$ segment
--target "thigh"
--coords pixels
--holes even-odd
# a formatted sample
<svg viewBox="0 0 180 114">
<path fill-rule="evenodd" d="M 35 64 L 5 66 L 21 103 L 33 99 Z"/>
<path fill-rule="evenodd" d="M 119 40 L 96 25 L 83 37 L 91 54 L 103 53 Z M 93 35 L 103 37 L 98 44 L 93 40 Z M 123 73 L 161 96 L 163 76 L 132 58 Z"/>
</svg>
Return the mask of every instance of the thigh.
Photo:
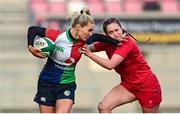
<svg viewBox="0 0 180 114">
<path fill-rule="evenodd" d="M 60 99 L 56 101 L 56 113 L 70 113 L 73 103 L 73 101 L 69 99 Z"/>
<path fill-rule="evenodd" d="M 39 105 L 39 109 L 40 113 L 55 113 L 55 107 L 51 106 L 41 105 Z"/>
<path fill-rule="evenodd" d="M 59 89 L 55 92 L 57 92 L 56 109 L 56 112 L 61 113 L 67 113 L 71 111 L 72 106 L 74 103 L 75 96 L 76 84 L 75 82 L 67 84 L 62 84 L 61 87 L 61 89 Z"/>
<path fill-rule="evenodd" d="M 102 105 L 106 105 L 106 106 L 110 107 L 111 110 L 118 106 L 122 105 L 126 103 L 132 102 L 132 101 L 136 100 L 136 97 L 124 87 L 122 85 L 118 85 L 111 89 L 110 92 L 105 96 L 101 102 Z"/>
</svg>

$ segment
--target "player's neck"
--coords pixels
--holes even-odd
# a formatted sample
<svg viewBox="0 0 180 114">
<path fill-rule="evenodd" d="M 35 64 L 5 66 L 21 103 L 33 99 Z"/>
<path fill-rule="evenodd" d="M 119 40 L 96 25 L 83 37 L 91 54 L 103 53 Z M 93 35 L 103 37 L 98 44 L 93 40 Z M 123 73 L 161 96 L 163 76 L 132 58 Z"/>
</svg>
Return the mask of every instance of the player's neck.
<svg viewBox="0 0 180 114">
<path fill-rule="evenodd" d="M 77 30 L 75 28 L 71 28 L 70 31 L 70 33 L 74 39 L 79 40 L 79 38 Z"/>
</svg>

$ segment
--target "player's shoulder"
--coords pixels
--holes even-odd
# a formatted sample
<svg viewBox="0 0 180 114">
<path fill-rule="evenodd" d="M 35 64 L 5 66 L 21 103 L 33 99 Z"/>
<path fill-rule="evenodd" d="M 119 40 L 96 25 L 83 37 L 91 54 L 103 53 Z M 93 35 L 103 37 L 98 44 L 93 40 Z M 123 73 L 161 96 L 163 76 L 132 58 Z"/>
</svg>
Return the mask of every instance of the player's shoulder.
<svg viewBox="0 0 180 114">
<path fill-rule="evenodd" d="M 64 32 L 64 30 L 59 29 L 47 28 L 46 27 L 46 32 L 50 34 L 60 34 Z"/>
<path fill-rule="evenodd" d="M 129 35 L 126 42 L 124 42 L 130 45 L 136 45 L 136 42 L 133 37 Z"/>
</svg>

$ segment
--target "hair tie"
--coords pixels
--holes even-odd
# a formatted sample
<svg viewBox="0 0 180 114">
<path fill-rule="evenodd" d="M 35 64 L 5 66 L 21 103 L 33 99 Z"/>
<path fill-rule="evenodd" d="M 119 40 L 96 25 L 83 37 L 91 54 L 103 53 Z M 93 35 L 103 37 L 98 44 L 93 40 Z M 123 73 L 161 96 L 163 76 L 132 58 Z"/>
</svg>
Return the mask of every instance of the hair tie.
<svg viewBox="0 0 180 114">
<path fill-rule="evenodd" d="M 83 11 L 81 9 L 80 14 L 83 14 Z"/>
<path fill-rule="evenodd" d="M 85 13 L 86 15 L 86 12 L 82 10 L 81 9 L 80 14 L 84 14 Z"/>
</svg>

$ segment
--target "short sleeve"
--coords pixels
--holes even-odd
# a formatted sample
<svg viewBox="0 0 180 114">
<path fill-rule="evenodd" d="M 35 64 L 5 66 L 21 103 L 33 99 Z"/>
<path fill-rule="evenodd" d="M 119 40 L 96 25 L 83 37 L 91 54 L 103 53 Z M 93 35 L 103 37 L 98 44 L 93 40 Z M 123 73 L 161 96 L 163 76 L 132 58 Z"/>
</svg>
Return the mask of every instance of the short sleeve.
<svg viewBox="0 0 180 114">
<path fill-rule="evenodd" d="M 115 54 L 117 54 L 124 58 L 126 58 L 126 56 L 130 53 L 133 48 L 133 44 L 134 44 L 131 38 L 129 38 L 127 42 L 123 42 L 122 45 L 118 46 L 115 52 Z"/>
<path fill-rule="evenodd" d="M 57 36 L 63 32 L 65 32 L 63 30 L 59 30 L 51 29 L 46 29 L 46 37 L 47 37 L 54 41 L 56 40 Z"/>
</svg>

